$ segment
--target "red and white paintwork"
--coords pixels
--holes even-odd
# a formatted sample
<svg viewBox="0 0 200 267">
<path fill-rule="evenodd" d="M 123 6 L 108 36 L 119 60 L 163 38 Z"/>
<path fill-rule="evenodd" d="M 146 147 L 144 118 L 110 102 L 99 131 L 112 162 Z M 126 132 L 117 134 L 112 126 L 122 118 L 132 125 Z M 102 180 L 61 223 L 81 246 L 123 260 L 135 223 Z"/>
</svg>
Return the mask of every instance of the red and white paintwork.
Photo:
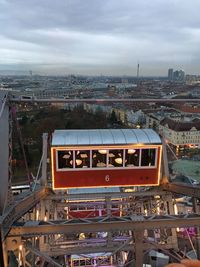
<svg viewBox="0 0 200 267">
<path fill-rule="evenodd" d="M 51 162 L 52 172 L 53 190 L 59 190 L 73 188 L 83 188 L 98 187 L 131 186 L 155 186 L 159 185 L 160 179 L 161 158 L 162 152 L 162 145 L 141 145 L 134 146 L 112 146 L 111 148 L 107 146 L 105 147 L 99 146 L 75 147 L 69 146 L 71 147 L 62 146 L 64 147 L 52 146 L 51 149 Z M 64 150 L 68 149 L 73 150 L 87 150 L 110 149 L 120 149 L 124 148 L 129 149 L 138 149 L 157 148 L 156 158 L 156 162 L 155 166 L 128 167 L 97 168 L 83 168 L 58 170 L 57 163 L 57 150 Z"/>
</svg>

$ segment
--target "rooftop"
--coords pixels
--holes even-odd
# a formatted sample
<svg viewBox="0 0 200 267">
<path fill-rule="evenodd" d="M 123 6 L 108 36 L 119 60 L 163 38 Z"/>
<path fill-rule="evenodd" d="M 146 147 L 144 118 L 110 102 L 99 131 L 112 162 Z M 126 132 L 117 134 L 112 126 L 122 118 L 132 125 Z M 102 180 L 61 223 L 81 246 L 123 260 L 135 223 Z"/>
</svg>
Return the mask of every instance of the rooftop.
<svg viewBox="0 0 200 267">
<path fill-rule="evenodd" d="M 183 122 L 177 121 L 167 118 L 164 119 L 159 123 L 164 126 L 169 126 L 167 127 L 175 131 L 189 131 L 193 129 L 191 128 L 197 129 L 195 130 L 200 130 L 200 120 L 198 119 L 196 119 L 190 122 Z"/>
<path fill-rule="evenodd" d="M 69 145 L 67 146 L 80 145 L 110 145 L 114 144 L 117 145 L 130 144 L 128 145 L 135 144 L 160 144 L 161 140 L 158 134 L 151 129 L 98 129 L 94 130 L 55 130 L 53 134 L 52 146 L 64 146 Z"/>
</svg>

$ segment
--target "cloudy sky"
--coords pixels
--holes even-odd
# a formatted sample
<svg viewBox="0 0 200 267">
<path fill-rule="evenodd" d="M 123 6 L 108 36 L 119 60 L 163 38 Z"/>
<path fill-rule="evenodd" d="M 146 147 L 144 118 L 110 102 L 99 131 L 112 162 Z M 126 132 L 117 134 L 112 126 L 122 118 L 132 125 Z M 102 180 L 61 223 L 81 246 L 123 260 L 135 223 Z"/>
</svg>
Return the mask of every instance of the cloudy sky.
<svg viewBox="0 0 200 267">
<path fill-rule="evenodd" d="M 168 67 L 183 69 L 188 73 L 200 74 L 200 0 L 82 0 L 0 0 L 0 70 L 32 70 L 36 73 L 74 74 L 89 74 L 136 75 L 137 62 L 140 62 L 141 75 L 166 75 Z"/>
</svg>

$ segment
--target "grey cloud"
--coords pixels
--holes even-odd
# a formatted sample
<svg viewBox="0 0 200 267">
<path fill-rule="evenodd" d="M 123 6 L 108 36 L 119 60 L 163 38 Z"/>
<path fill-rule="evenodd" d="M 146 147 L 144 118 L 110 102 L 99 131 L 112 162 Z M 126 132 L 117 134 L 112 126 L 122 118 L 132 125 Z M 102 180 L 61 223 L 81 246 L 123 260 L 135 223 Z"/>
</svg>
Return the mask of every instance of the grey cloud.
<svg viewBox="0 0 200 267">
<path fill-rule="evenodd" d="M 199 65 L 198 61 L 199 57 L 200 33 L 200 23 L 199 14 L 200 2 L 196 0 L 191 1 L 183 0 L 89 0 L 48 0 L 44 1 L 36 0 L 29 1 L 25 0 L 0 0 L 0 64 L 28 64 L 37 64 L 40 69 L 42 64 L 51 68 L 63 69 L 62 64 L 66 65 L 68 69 L 76 72 L 101 73 L 116 73 L 131 74 L 138 60 L 143 63 L 143 67 L 147 74 L 165 74 L 169 66 L 179 65 L 189 71 L 198 71 Z M 194 69 L 190 68 L 194 62 Z"/>
</svg>

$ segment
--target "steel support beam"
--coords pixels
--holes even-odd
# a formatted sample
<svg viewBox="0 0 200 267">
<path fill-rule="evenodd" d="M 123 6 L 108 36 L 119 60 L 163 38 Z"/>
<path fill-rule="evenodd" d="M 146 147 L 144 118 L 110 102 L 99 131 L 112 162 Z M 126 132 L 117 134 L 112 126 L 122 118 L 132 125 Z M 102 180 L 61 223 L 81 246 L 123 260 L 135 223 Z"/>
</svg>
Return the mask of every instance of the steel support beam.
<svg viewBox="0 0 200 267">
<path fill-rule="evenodd" d="M 81 99 L 73 98 L 69 99 L 55 98 L 44 98 L 38 99 L 40 98 L 31 99 L 27 99 L 13 98 L 9 100 L 13 102 L 24 102 L 29 103 L 27 102 L 36 103 L 46 102 L 51 103 L 83 103 L 87 102 L 98 103 L 98 104 L 103 103 L 107 103 L 112 102 L 110 103 L 117 102 L 121 103 L 126 102 L 124 103 L 133 102 L 146 102 L 148 103 L 153 102 L 157 103 L 176 102 L 200 102 L 200 98 L 190 99 L 178 99 L 164 98 L 166 99 L 160 98 L 126 98 L 128 99 L 122 98 L 109 98 L 111 99 L 103 98 L 98 98 L 100 99 L 95 98 Z"/>
<path fill-rule="evenodd" d="M 98 241 L 94 247 L 94 244 L 89 246 L 78 246 L 71 247 L 66 245 L 66 247 L 65 248 L 53 247 L 49 247 L 45 250 L 40 250 L 44 253 L 52 257 L 55 256 L 68 255 L 79 254 L 88 254 L 93 253 L 108 252 L 115 253 L 121 251 L 133 251 L 135 245 L 138 245 L 134 243 L 132 244 L 114 244 L 112 243 L 108 248 L 107 244 L 103 245 L 98 245 Z M 157 245 L 157 246 L 153 244 L 143 243 L 142 246 L 142 250 L 144 251 L 157 248 L 159 248 L 165 250 L 173 248 L 167 244 L 161 244 Z"/>
<path fill-rule="evenodd" d="M 198 226 L 196 229 L 196 239 L 197 243 L 196 241 L 196 246 L 197 258 L 200 259 L 200 229 Z M 199 206 L 197 204 L 197 199 L 195 198 L 193 198 L 193 209 L 195 213 L 199 213 Z"/>
<path fill-rule="evenodd" d="M 164 196 L 170 194 L 167 192 L 156 189 L 155 189 L 150 191 L 136 192 L 122 192 L 102 193 L 96 193 L 70 194 L 52 194 L 46 197 L 48 198 L 45 199 L 57 200 L 61 200 L 65 199 L 69 201 L 82 200 L 93 200 L 104 199 L 108 197 L 109 197 L 112 199 L 120 198 L 139 197 L 147 197 L 159 195 L 160 196 Z"/>
<path fill-rule="evenodd" d="M 132 230 L 136 231 L 148 229 L 172 228 L 183 227 L 192 227 L 190 226 L 199 227 L 200 225 L 200 215 L 194 215 L 169 215 L 155 216 L 157 215 L 149 216 L 135 216 L 135 218 L 127 217 L 98 218 L 88 219 L 87 220 L 81 219 L 54 221 L 44 222 L 46 221 L 36 221 L 28 222 L 28 226 L 26 223 L 19 223 L 11 228 L 8 236 L 33 236 L 55 234 L 70 234 L 72 233 L 77 234 L 81 232 L 87 233 L 90 232 L 104 232 L 123 231 Z"/>
<path fill-rule="evenodd" d="M 135 266 L 138 267 L 143 267 L 143 242 L 144 234 L 144 230 L 136 230 L 138 231 L 134 231 L 134 236 L 136 245 L 135 246 Z"/>
<path fill-rule="evenodd" d="M 126 245 L 121 249 L 118 248 L 120 247 L 115 244 L 112 244 L 108 247 L 107 245 L 103 246 L 99 246 L 97 242 L 96 246 L 80 247 L 79 246 L 71 248 L 66 246 L 66 248 L 65 249 L 61 248 L 56 248 L 54 247 L 49 250 L 44 251 L 44 253 L 50 256 L 59 256 L 63 255 L 84 254 L 96 253 L 105 252 L 110 252 L 112 253 L 116 251 L 128 251 L 133 250 L 133 245 Z M 145 246 L 144 249 L 146 248 L 150 248 L 150 246 Z M 151 247 L 153 247 L 152 245 Z"/>
<path fill-rule="evenodd" d="M 32 192 L 28 196 L 21 200 L 17 201 L 8 209 L 4 215 L 0 217 L 0 224 L 2 228 L 2 238 L 4 239 L 7 234 L 9 231 L 11 226 L 14 222 L 20 218 L 32 208 L 42 199 L 50 193 L 50 190 L 47 188 L 41 188 L 36 191 Z"/>
<path fill-rule="evenodd" d="M 31 246 L 27 246 L 27 249 L 36 255 L 40 257 L 46 261 L 47 262 L 56 267 L 62 267 L 62 265 L 61 265 L 55 261 L 50 257 L 44 253 L 41 252 L 37 249 L 36 248 Z"/>
<path fill-rule="evenodd" d="M 196 186 L 182 184 L 178 183 L 179 184 L 173 183 L 166 183 L 168 184 L 163 184 L 161 187 L 161 189 L 171 192 L 183 195 L 189 196 L 200 199 L 200 187 Z"/>
<path fill-rule="evenodd" d="M 163 172 L 162 176 L 161 183 L 165 183 L 164 184 L 169 182 L 169 173 L 168 160 L 166 147 L 166 143 L 164 138 L 162 138 L 162 157 L 163 155 L 162 160 L 162 172 Z"/>
<path fill-rule="evenodd" d="M 4 250 L 2 237 L 1 234 L 1 230 L 0 233 L 0 266 L 4 267 L 2 266 L 4 266 Z"/>
<path fill-rule="evenodd" d="M 42 169 L 41 184 L 43 186 L 47 186 L 47 153 L 48 139 L 48 135 L 47 133 L 43 133 L 43 146 L 42 161 Z"/>
<path fill-rule="evenodd" d="M 0 216 L 3 214 L 5 209 L 7 205 L 8 192 L 9 180 L 9 108 L 6 102 L 7 97 L 7 93 L 1 90 L 0 95 L 0 186 Z"/>
</svg>

